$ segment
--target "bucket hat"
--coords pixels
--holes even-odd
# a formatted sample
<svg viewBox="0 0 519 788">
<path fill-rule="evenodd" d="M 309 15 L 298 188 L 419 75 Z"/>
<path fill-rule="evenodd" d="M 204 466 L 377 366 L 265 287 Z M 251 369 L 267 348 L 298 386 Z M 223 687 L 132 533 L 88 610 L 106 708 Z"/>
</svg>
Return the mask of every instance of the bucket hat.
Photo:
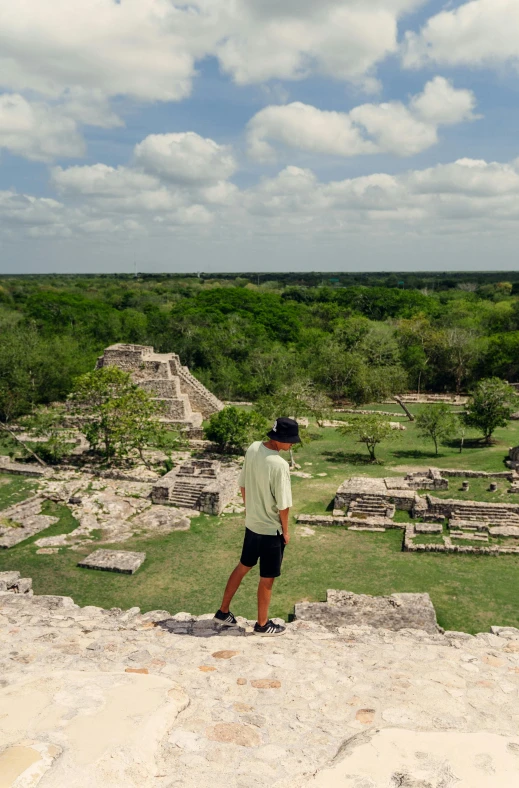
<svg viewBox="0 0 519 788">
<path fill-rule="evenodd" d="M 276 420 L 272 429 L 268 434 L 268 437 L 273 440 L 283 443 L 291 444 L 300 443 L 301 441 L 299 436 L 298 425 L 295 420 L 285 417 L 281 417 Z"/>
</svg>

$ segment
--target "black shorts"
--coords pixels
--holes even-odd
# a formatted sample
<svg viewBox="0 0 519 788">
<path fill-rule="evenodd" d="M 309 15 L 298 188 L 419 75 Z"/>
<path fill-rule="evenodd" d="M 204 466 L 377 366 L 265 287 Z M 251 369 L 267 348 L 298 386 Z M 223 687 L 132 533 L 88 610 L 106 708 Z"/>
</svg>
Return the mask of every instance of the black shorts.
<svg viewBox="0 0 519 788">
<path fill-rule="evenodd" d="M 260 564 L 260 576 L 263 578 L 275 578 L 280 576 L 285 544 L 282 534 L 272 535 L 266 535 L 258 534 L 246 528 L 242 552 L 240 562 L 247 567 L 252 567 L 256 565 L 259 558 Z"/>
</svg>

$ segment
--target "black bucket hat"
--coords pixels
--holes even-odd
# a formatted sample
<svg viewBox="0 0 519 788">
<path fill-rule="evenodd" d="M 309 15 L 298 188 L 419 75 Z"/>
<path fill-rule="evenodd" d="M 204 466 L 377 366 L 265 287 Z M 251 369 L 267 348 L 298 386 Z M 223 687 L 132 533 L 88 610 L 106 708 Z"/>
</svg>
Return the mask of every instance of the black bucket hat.
<svg viewBox="0 0 519 788">
<path fill-rule="evenodd" d="M 301 442 L 299 435 L 297 422 L 295 420 L 285 417 L 281 417 L 276 420 L 272 429 L 268 434 L 268 438 L 282 443 L 293 444 Z"/>
</svg>

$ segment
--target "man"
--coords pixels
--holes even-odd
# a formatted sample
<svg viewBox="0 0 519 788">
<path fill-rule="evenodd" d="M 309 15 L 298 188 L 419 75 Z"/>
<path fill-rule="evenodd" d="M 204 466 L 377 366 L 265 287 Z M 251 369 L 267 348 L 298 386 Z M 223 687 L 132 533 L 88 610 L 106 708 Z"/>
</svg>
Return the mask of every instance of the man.
<svg viewBox="0 0 519 788">
<path fill-rule="evenodd" d="M 240 562 L 229 577 L 221 606 L 215 616 L 216 620 L 227 626 L 235 626 L 237 622 L 229 607 L 244 577 L 260 560 L 260 577 L 257 594 L 258 604 L 258 617 L 254 629 L 254 634 L 271 637 L 281 635 L 286 631 L 285 627 L 273 623 L 268 616 L 273 584 L 276 577 L 280 576 L 284 550 L 289 541 L 288 518 L 292 501 L 289 468 L 288 463 L 279 455 L 279 451 L 288 451 L 293 444 L 300 442 L 297 422 L 288 418 L 278 418 L 268 436 L 270 441 L 264 443 L 260 441 L 253 443 L 247 451 L 239 480 L 239 484 L 246 511 L 246 530 Z"/>
</svg>

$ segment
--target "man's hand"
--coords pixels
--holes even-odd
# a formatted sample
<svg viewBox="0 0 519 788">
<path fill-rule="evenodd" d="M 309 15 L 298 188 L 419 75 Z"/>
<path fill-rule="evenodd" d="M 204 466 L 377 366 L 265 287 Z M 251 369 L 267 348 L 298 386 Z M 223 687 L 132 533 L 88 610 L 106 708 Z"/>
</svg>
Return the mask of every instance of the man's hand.
<svg viewBox="0 0 519 788">
<path fill-rule="evenodd" d="M 282 532 L 285 546 L 289 544 L 290 539 L 288 523 L 289 519 L 289 508 L 279 511 L 279 515 L 280 521 L 282 528 Z"/>
</svg>

